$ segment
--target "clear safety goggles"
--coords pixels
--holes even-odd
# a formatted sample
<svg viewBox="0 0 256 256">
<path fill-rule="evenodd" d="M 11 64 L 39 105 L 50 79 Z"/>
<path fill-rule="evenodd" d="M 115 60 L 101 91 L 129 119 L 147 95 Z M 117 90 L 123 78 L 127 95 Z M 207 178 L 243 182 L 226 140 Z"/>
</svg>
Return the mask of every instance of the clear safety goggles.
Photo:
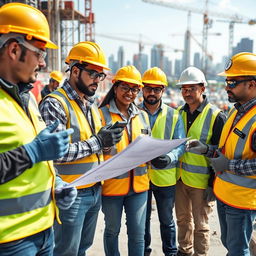
<svg viewBox="0 0 256 256">
<path fill-rule="evenodd" d="M 45 59 L 47 55 L 47 52 L 40 49 L 27 42 L 23 37 L 18 34 L 12 33 L 8 34 L 5 34 L 0 37 L 0 48 L 10 39 L 15 39 L 18 43 L 31 51 L 35 53 L 38 58 L 39 62 L 40 61 L 46 60 Z"/>
</svg>

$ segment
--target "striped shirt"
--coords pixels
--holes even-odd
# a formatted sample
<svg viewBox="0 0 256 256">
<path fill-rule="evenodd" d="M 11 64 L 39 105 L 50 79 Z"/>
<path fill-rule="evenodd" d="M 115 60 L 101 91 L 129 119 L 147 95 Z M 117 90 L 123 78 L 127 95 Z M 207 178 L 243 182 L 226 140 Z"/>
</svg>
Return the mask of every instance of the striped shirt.
<svg viewBox="0 0 256 256">
<path fill-rule="evenodd" d="M 43 118 L 47 126 L 53 123 L 57 119 L 61 122 L 55 131 L 62 131 L 67 129 L 67 117 L 64 109 L 62 105 L 56 98 L 51 97 L 47 97 L 40 103 L 40 111 Z M 86 140 L 72 143 L 69 144 L 69 148 L 67 153 L 61 158 L 60 158 L 54 162 L 58 163 L 67 162 L 71 162 L 85 157 L 95 153 L 101 153 L 101 147 L 96 137 L 92 135 L 92 137 Z M 67 95 L 71 100 L 75 100 L 78 105 L 90 124 L 91 127 L 93 127 L 92 122 L 92 117 L 90 109 L 92 104 L 93 104 L 93 100 L 90 98 L 82 100 L 74 89 L 70 85 L 67 80 L 63 84 L 62 88 L 67 94 Z"/>
</svg>

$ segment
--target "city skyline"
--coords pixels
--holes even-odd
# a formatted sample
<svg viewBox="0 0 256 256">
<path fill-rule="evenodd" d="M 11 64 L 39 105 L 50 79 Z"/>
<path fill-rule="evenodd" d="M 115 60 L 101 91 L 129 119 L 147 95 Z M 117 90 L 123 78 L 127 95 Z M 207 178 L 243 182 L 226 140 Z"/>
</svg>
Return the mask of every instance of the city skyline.
<svg viewBox="0 0 256 256">
<path fill-rule="evenodd" d="M 154 5 L 138 0 L 121 1 L 119 0 L 109 0 L 107 1 L 93 0 L 93 11 L 95 14 L 95 24 L 96 42 L 102 46 L 108 58 L 112 53 L 116 59 L 119 46 L 123 46 L 125 54 L 124 58 L 126 63 L 128 61 L 133 62 L 133 54 L 138 54 L 139 50 L 139 41 L 145 42 L 144 49 L 142 52 L 150 56 L 150 52 L 153 44 L 162 43 L 167 46 L 165 53 L 171 60 L 182 58 L 182 53 L 171 50 L 168 48 L 184 49 L 184 37 L 187 26 L 187 12 L 170 8 Z M 218 22 L 219 18 L 209 17 L 214 19 L 212 26 L 209 30 L 208 43 L 208 53 L 212 55 L 214 63 L 222 62 L 222 56 L 227 56 L 228 52 L 229 31 L 228 27 L 230 23 L 222 22 Z M 245 16 L 249 19 L 255 19 L 256 17 L 253 11 L 256 6 L 256 2 L 252 0 L 244 0 L 242 5 L 239 0 L 229 0 L 217 0 L 209 2 L 209 11 L 224 13 L 228 15 L 236 14 L 240 16 Z M 193 57 L 195 52 L 201 53 L 201 49 L 198 45 L 202 42 L 202 36 L 200 36 L 203 28 L 203 14 L 192 13 L 190 25 L 192 34 L 195 40 L 191 40 L 191 63 L 193 63 Z M 235 23 L 234 30 L 234 42 L 233 46 L 234 48 L 241 39 L 246 37 L 252 40 L 255 38 L 256 25 L 240 24 Z M 191 0 L 176 0 L 175 2 L 181 5 L 191 6 L 204 9 L 204 0 L 197 1 Z M 123 38 L 124 40 L 115 40 L 100 36 L 100 33 L 114 37 Z M 219 37 L 211 34 L 222 33 Z M 127 39 L 134 42 L 124 42 Z"/>
</svg>

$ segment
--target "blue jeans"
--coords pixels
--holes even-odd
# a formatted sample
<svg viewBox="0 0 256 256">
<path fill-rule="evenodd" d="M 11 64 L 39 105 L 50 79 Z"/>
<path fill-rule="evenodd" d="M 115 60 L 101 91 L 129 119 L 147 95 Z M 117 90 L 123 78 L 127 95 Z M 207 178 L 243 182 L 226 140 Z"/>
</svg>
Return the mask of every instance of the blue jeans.
<svg viewBox="0 0 256 256">
<path fill-rule="evenodd" d="M 155 198 L 157 207 L 158 215 L 160 223 L 160 229 L 162 244 L 162 249 L 165 256 L 176 254 L 177 250 L 176 241 L 176 230 L 175 223 L 173 219 L 173 211 L 175 199 L 175 186 L 161 187 L 156 186 L 151 183 L 150 185 L 150 189 L 148 192 L 147 213 L 146 218 L 145 243 L 145 252 L 150 252 L 151 250 L 150 245 L 151 241 L 150 224 L 152 205 L 152 192 Z"/>
<path fill-rule="evenodd" d="M 249 243 L 252 235 L 253 227 L 253 222 L 256 217 L 256 210 L 248 210 L 236 208 L 227 205 L 219 200 L 217 200 L 217 207 L 220 225 L 221 231 L 221 240 L 223 244 L 228 251 L 228 256 L 250 256 L 249 247 Z"/>
<path fill-rule="evenodd" d="M 60 217 L 62 224 L 54 223 L 55 244 L 54 251 L 54 256 L 84 256 L 87 249 L 91 246 L 93 242 L 98 215 L 101 205 L 101 185 L 97 184 L 92 187 L 83 189 L 78 189 L 78 194 L 76 199 L 72 206 L 67 210 L 60 210 Z"/>
<path fill-rule="evenodd" d="M 144 244 L 145 224 L 146 212 L 147 192 L 137 193 L 132 192 L 128 195 L 122 196 L 102 196 L 102 210 L 104 214 L 105 218 L 104 244 L 105 256 L 120 256 L 118 245 L 118 236 L 120 231 L 123 208 L 125 209 L 126 216 L 126 220 L 128 239 L 128 256 L 144 256 Z"/>
<path fill-rule="evenodd" d="M 53 244 L 54 240 L 53 236 L 53 232 L 52 228 L 49 228 L 49 229 L 28 237 L 8 243 L 0 244 L 0 256 L 52 256 L 53 254 Z"/>
</svg>

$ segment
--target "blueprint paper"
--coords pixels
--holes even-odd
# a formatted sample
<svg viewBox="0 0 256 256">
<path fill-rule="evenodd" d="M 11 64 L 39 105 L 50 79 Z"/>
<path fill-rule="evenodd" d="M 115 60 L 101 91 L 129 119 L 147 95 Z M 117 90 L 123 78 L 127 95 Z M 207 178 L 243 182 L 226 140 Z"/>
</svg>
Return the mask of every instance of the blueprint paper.
<svg viewBox="0 0 256 256">
<path fill-rule="evenodd" d="M 131 170 L 140 165 L 149 161 L 154 158 L 164 154 L 166 154 L 183 143 L 187 142 L 187 138 L 182 139 L 166 140 L 156 139 L 146 135 L 139 136 L 122 151 L 106 161 L 102 162 L 101 164 L 87 172 L 72 182 L 66 187 L 79 186 L 101 181 L 115 177 L 123 174 Z"/>
</svg>

